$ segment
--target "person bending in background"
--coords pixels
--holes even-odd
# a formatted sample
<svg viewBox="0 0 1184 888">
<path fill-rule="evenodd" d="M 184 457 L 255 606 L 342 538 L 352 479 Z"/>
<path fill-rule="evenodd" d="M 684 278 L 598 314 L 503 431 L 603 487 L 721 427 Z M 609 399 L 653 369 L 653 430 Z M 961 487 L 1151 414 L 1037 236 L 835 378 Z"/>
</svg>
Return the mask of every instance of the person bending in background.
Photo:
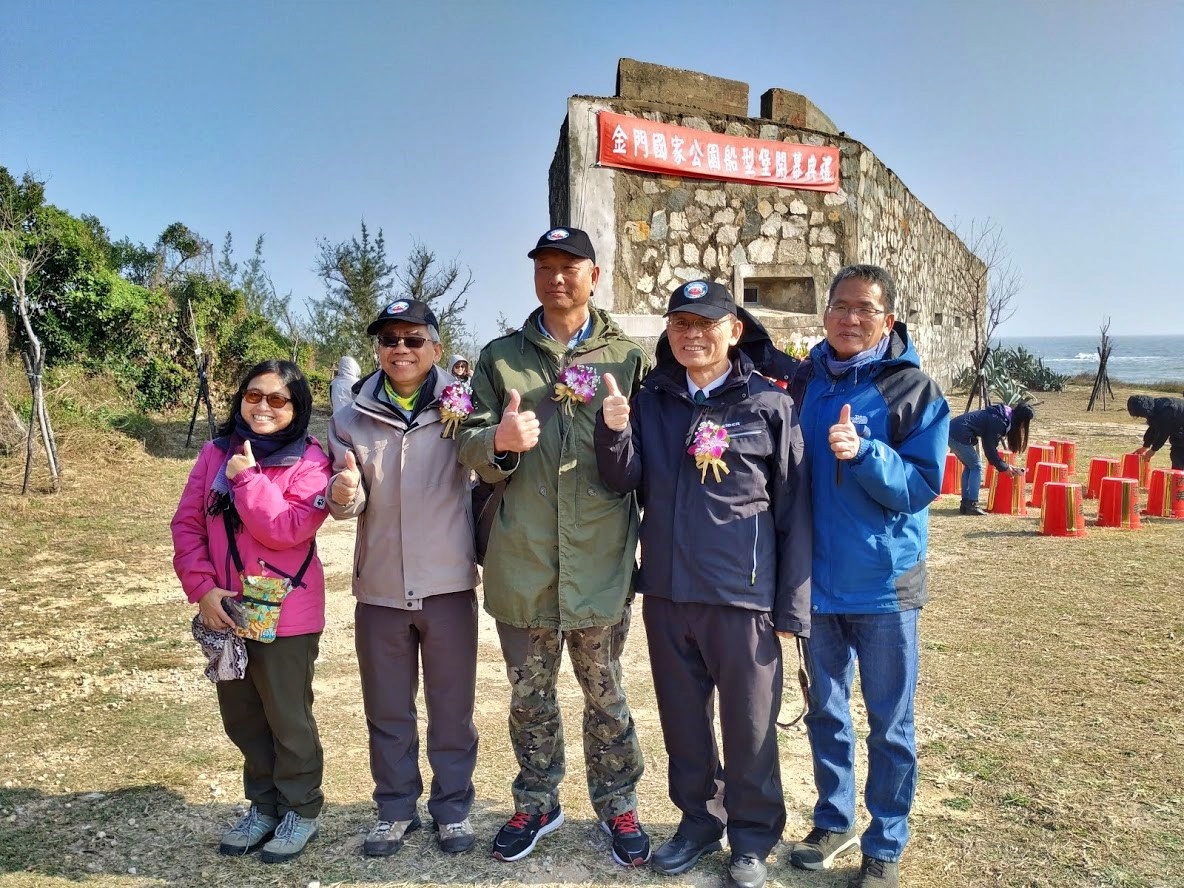
<svg viewBox="0 0 1184 888">
<path fill-rule="evenodd" d="M 1165 443 L 1170 442 L 1170 456 L 1172 469 L 1184 469 L 1184 398 L 1153 398 L 1149 396 L 1135 395 L 1129 398 L 1127 405 L 1128 413 L 1132 416 L 1146 419 L 1148 424 L 1141 447 L 1134 451 L 1148 461 Z"/>
<path fill-rule="evenodd" d="M 979 442 L 987 459 L 998 472 L 1008 472 L 1016 476 L 1025 474 L 1024 466 L 1008 466 L 998 452 L 1000 441 L 1006 437 L 1008 450 L 1017 455 L 1027 450 L 1030 423 L 1034 416 L 1034 409 L 1025 402 L 1014 406 L 994 405 L 981 410 L 964 413 L 950 421 L 948 447 L 964 466 L 961 481 L 962 496 L 960 515 L 983 515 L 988 514 L 978 505 L 978 496 L 981 485 L 983 469 L 978 447 Z"/>
</svg>

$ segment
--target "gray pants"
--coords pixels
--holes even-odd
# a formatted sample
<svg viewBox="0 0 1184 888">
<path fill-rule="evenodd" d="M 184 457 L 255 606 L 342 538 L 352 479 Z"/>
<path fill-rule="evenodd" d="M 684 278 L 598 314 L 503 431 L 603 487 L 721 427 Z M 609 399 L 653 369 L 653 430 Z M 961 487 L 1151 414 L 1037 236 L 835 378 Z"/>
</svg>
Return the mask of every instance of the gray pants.
<svg viewBox="0 0 1184 888">
<path fill-rule="evenodd" d="M 678 831 L 696 842 L 709 842 L 727 832 L 731 852 L 765 857 L 780 839 L 786 818 L 780 775 L 776 721 L 782 693 L 782 662 L 780 645 L 768 613 L 726 606 L 673 602 L 655 595 L 645 595 L 643 611 L 660 720 L 668 753 L 668 787 L 671 800 L 683 812 Z M 725 767 L 721 766 L 713 725 L 717 693 Z"/>
<path fill-rule="evenodd" d="M 321 633 L 279 637 L 267 644 L 247 639 L 248 663 L 244 679 L 216 683 L 219 706 L 225 731 L 244 756 L 243 776 L 244 794 L 265 815 L 281 817 L 289 810 L 308 818 L 317 817 L 322 807 L 323 752 L 312 710 L 313 700 L 312 681 Z"/>
<path fill-rule="evenodd" d="M 411 820 L 424 787 L 418 763 L 419 741 L 416 705 L 420 661 L 422 657 L 427 723 L 427 757 L 433 773 L 427 810 L 439 824 L 457 823 L 468 816 L 475 794 L 472 780 L 479 742 L 473 716 L 477 651 L 477 610 L 475 593 L 471 590 L 424 598 L 422 610 L 405 610 L 357 603 L 355 611 L 355 638 L 369 737 L 370 760 L 379 820 Z"/>
<path fill-rule="evenodd" d="M 563 730 L 555 686 L 564 644 L 568 646 L 571 666 L 584 695 L 583 736 L 588 790 L 595 814 L 603 821 L 636 808 L 636 788 L 644 769 L 643 758 L 621 681 L 620 657 L 629 631 L 629 608 L 618 625 L 573 630 L 516 628 L 498 621 L 497 625 L 511 689 L 509 735 L 520 769 L 512 787 L 516 810 L 532 813 L 547 813 L 559 803 L 558 789 L 565 772 Z"/>
</svg>

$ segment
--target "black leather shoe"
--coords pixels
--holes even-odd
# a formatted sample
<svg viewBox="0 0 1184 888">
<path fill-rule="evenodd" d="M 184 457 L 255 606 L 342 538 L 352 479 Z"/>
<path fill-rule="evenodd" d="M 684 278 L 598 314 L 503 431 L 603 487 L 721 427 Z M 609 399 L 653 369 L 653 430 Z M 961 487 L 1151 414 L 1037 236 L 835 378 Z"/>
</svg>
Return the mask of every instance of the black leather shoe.
<svg viewBox="0 0 1184 888">
<path fill-rule="evenodd" d="M 750 855 L 734 854 L 728 868 L 726 883 L 729 888 L 763 888 L 766 882 L 767 874 L 767 869 L 763 860 Z"/>
<path fill-rule="evenodd" d="M 712 840 L 705 843 L 698 843 L 677 832 L 674 836 L 653 852 L 650 862 L 652 868 L 666 875 L 678 875 L 690 869 L 703 855 L 723 850 L 720 840 Z"/>
<path fill-rule="evenodd" d="M 989 514 L 981 508 L 977 502 L 973 501 L 962 501 L 960 505 L 960 515 L 967 515 L 981 516 Z"/>
</svg>

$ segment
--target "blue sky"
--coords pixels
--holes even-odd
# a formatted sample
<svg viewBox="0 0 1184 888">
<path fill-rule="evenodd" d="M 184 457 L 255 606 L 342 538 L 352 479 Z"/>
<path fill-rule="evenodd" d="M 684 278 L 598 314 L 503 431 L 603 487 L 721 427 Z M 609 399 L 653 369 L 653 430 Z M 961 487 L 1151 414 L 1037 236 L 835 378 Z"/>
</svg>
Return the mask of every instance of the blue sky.
<svg viewBox="0 0 1184 888">
<path fill-rule="evenodd" d="M 997 2 L 601 2 L 586 4 L 442 0 L 421 3 L 360 0 L 267 2 L 8 2 L 0 37 L 0 164 L 47 179 L 49 199 L 73 213 L 95 213 L 113 233 L 151 244 L 168 223 L 182 221 L 216 244 L 231 230 L 242 258 L 262 233 L 268 269 L 279 291 L 315 297 L 322 287 L 312 271 L 318 237 L 339 241 L 357 233 L 359 220 L 384 230 L 392 260 L 400 260 L 417 240 L 471 268 L 475 279 L 469 316 L 483 339 L 493 334 L 498 311 L 519 320 L 535 303 L 526 252 L 548 224 L 545 181 L 569 95 L 612 95 L 618 58 L 630 57 L 749 82 L 752 114 L 763 91 L 776 85 L 808 95 L 843 131 L 866 144 L 945 222 L 992 219 L 1001 226 L 1024 285 L 1005 335 L 1092 334 L 1109 314 L 1112 334 L 1184 333 L 1184 300 L 1175 292 L 1184 239 L 1179 213 L 1184 200 L 1184 4 L 1173 0 Z"/>
</svg>

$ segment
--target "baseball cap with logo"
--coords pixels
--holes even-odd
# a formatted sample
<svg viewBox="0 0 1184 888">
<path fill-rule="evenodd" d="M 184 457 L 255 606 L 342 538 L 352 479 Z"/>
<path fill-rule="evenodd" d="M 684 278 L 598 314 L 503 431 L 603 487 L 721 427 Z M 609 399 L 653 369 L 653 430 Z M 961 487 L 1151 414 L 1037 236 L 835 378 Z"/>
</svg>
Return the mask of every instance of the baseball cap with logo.
<svg viewBox="0 0 1184 888">
<path fill-rule="evenodd" d="M 696 314 L 709 319 L 719 319 L 729 315 L 737 315 L 737 307 L 729 290 L 721 284 L 702 280 L 697 280 L 681 285 L 672 292 L 668 305 L 667 316 L 675 312 L 686 312 Z"/>
<path fill-rule="evenodd" d="M 534 249 L 528 253 L 528 257 L 533 259 L 541 251 L 547 249 L 556 249 L 591 260 L 594 264 L 596 260 L 594 248 L 587 233 L 579 229 L 567 227 L 557 227 L 549 230 L 540 237 Z"/>
<path fill-rule="evenodd" d="M 412 299 L 397 299 L 386 305 L 378 316 L 367 328 L 367 335 L 374 335 L 388 322 L 397 321 L 411 324 L 428 326 L 434 332 L 435 336 L 439 337 L 439 325 L 436 317 L 428 305 L 424 302 Z"/>
</svg>

